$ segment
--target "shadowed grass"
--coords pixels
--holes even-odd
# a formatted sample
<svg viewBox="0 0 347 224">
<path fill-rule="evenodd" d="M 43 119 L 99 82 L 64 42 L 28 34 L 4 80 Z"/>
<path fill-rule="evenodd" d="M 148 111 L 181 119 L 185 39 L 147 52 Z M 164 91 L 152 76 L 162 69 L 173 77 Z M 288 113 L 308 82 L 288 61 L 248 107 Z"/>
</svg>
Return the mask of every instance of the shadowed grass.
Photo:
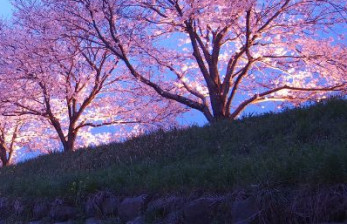
<svg viewBox="0 0 347 224">
<path fill-rule="evenodd" d="M 229 191 L 238 187 L 258 186 L 335 184 L 347 182 L 347 101 L 334 99 L 325 103 L 321 103 L 307 108 L 298 108 L 285 111 L 279 114 L 270 113 L 259 116 L 250 116 L 232 123 L 223 122 L 203 127 L 193 127 L 183 130 L 173 130 L 169 132 L 160 131 L 136 138 L 123 143 L 117 143 L 101 146 L 94 149 L 80 150 L 73 153 L 59 153 L 40 157 L 15 166 L 0 169 L 0 196 L 29 197 L 67 197 L 75 200 L 97 190 L 108 190 L 127 195 L 149 192 L 165 193 L 170 192 L 189 192 L 197 190 L 220 192 Z"/>
</svg>

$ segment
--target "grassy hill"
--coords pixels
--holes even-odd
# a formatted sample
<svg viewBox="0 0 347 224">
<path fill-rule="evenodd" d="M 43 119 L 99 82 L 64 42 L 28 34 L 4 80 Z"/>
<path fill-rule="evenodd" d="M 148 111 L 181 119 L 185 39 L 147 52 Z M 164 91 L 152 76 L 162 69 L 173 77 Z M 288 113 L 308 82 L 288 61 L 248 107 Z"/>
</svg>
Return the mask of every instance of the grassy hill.
<svg viewBox="0 0 347 224">
<path fill-rule="evenodd" d="M 254 186 L 269 186 L 330 185 L 341 183 L 347 183 L 347 101 L 336 99 L 314 105 L 310 107 L 287 110 L 278 114 L 269 113 L 259 116 L 250 116 L 232 123 L 226 122 L 199 127 L 193 127 L 183 130 L 174 130 L 167 132 L 160 131 L 129 140 L 123 143 L 116 143 L 70 153 L 60 153 L 42 156 L 18 165 L 0 169 L 0 196 L 25 197 L 23 198 L 42 197 L 53 198 L 57 196 L 69 198 L 76 200 L 98 190 L 108 190 L 127 195 L 143 193 L 187 193 L 195 191 L 214 192 L 227 192 L 237 188 L 248 188 Z"/>
</svg>

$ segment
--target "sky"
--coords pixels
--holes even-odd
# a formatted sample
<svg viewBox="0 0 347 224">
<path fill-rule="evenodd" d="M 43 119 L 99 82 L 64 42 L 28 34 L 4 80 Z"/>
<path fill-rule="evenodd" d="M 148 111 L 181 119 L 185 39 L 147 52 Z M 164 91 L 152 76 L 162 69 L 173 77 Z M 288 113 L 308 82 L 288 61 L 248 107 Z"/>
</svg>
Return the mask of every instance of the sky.
<svg viewBox="0 0 347 224">
<path fill-rule="evenodd" d="M 195 125 L 202 126 L 208 123 L 206 119 L 201 112 L 193 110 L 184 114 L 178 118 L 178 122 L 182 125 L 187 126 L 191 125 Z M 267 103 L 260 106 L 262 107 L 256 106 L 251 106 L 247 108 L 243 115 L 246 114 L 255 114 L 264 113 L 270 111 L 274 111 L 279 112 L 275 104 Z M 0 0 L 0 20 L 5 20 L 10 21 L 12 15 L 13 7 L 10 2 L 12 0 Z M 24 148 L 23 150 L 19 150 L 17 155 L 15 159 L 16 162 L 21 162 L 36 157 L 41 154 L 38 152 L 27 152 Z M 98 133 L 101 132 L 114 132 L 113 128 L 107 127 L 103 127 L 96 130 L 92 132 Z"/>
<path fill-rule="evenodd" d="M 187 125 L 192 124 L 204 125 L 207 121 L 203 115 L 199 112 L 195 112 L 193 111 L 184 115 L 180 118 L 179 119 L 180 123 Z M 4 19 L 6 20 L 11 19 L 11 16 L 13 8 L 10 2 L 12 0 L 0 0 L 0 19 Z"/>
<path fill-rule="evenodd" d="M 206 118 L 203 116 L 201 112 L 196 111 L 192 111 L 188 113 L 179 118 L 179 122 L 184 125 L 189 125 L 193 124 L 202 125 L 206 124 L 207 122 Z M 3 19 L 7 20 L 11 19 L 11 16 L 13 8 L 11 4 L 11 0 L 0 0 L 0 19 Z M 257 106 L 250 106 L 250 107 L 246 109 L 245 113 L 247 114 L 252 113 L 262 113 L 267 112 L 272 110 L 276 110 L 276 105 L 275 107 L 273 104 L 263 105 L 261 107 Z"/>
<path fill-rule="evenodd" d="M 203 116 L 201 112 L 196 111 L 192 111 L 187 113 L 182 116 L 178 119 L 179 123 L 185 125 L 190 125 L 195 124 L 201 126 L 207 123 L 207 119 Z M 270 103 L 264 103 L 259 106 L 249 106 L 242 115 L 253 114 L 259 114 L 271 111 L 280 112 L 282 109 L 278 107 L 277 108 L 278 104 Z M 11 16 L 13 8 L 10 2 L 12 0 L 0 0 L 0 19 L 9 20 L 11 19 Z M 97 130 L 102 132 L 106 131 L 106 132 L 110 131 L 110 128 L 102 128 L 102 129 Z M 33 157 L 37 156 L 35 154 L 28 156 L 28 154 L 25 155 L 27 156 L 23 159 L 28 159 L 29 157 Z"/>
<path fill-rule="evenodd" d="M 10 4 L 10 0 L 0 0 L 0 18 L 5 19 L 9 19 L 11 15 L 12 9 L 12 5 Z"/>
</svg>

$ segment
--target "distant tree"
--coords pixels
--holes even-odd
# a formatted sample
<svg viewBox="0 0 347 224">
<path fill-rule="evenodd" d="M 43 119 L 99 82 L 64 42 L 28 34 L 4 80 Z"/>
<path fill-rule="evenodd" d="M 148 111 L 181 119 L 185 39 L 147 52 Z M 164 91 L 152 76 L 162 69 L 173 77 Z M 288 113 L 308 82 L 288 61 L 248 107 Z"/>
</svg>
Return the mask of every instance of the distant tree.
<svg viewBox="0 0 347 224">
<path fill-rule="evenodd" d="M 50 143 L 51 133 L 53 133 L 49 130 L 48 125 L 40 120 L 35 120 L 28 116 L 6 116 L 0 115 L 0 166 L 7 166 L 13 164 L 15 160 L 19 159 L 23 159 L 22 154 L 34 151 L 38 152 L 45 153 L 49 152 Z M 3 111 L 1 107 L 0 111 Z"/>
<path fill-rule="evenodd" d="M 319 1 L 303 0 L 251 0 L 229 1 L 219 0 L 209 1 L 187 0 L 43 0 L 31 4 L 15 1 L 18 8 L 17 16 L 23 18 L 31 14 L 33 20 L 51 19 L 52 23 L 64 27 L 65 35 L 72 36 L 81 40 L 87 40 L 98 46 L 108 50 L 126 66 L 129 74 L 145 85 L 151 87 L 161 96 L 202 112 L 209 122 L 225 119 L 236 119 L 247 106 L 267 101 L 278 101 L 300 103 L 313 99 L 319 99 L 334 91 L 346 90 L 346 65 L 347 57 L 346 42 L 343 42 L 347 15 L 345 0 L 323 0 Z"/>
<path fill-rule="evenodd" d="M 22 127 L 22 124 L 20 120 L 10 121 L 9 122 L 7 118 L 1 117 L 0 118 L 0 156 L 1 166 L 7 166 L 11 164 L 15 155 L 15 153 L 18 148 L 17 143 L 19 139 L 19 133 Z"/>
<path fill-rule="evenodd" d="M 29 27 L 23 23 L 19 23 L 14 27 L 3 30 L 0 42 L 1 53 L 0 64 L 0 82 L 7 87 L 0 89 L 1 99 L 5 109 L 3 115 L 11 117 L 31 116 L 46 120 L 55 131 L 65 151 L 72 151 L 79 147 L 94 144 L 106 143 L 112 139 L 112 135 L 108 133 L 102 134 L 91 134 L 92 128 L 106 126 L 127 124 L 127 132 L 137 131 L 138 124 L 144 128 L 148 128 L 160 126 L 165 127 L 174 124 L 177 112 L 181 109 L 171 102 L 163 103 L 151 94 L 152 90 L 146 90 L 141 88 L 128 77 L 122 76 L 122 69 L 117 67 L 117 60 L 111 57 L 107 49 L 101 49 L 88 40 L 82 42 L 71 37 L 65 39 L 56 37 L 51 31 L 60 28 L 44 22 L 40 24 L 33 24 Z"/>
</svg>

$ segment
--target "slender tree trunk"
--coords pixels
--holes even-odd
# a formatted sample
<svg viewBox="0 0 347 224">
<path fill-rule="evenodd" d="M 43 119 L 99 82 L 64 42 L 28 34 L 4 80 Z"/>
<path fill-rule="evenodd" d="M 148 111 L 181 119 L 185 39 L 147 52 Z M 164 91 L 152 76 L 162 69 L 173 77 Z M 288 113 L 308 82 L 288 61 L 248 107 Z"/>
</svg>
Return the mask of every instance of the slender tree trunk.
<svg viewBox="0 0 347 224">
<path fill-rule="evenodd" d="M 2 145 L 0 145 L 0 159 L 2 163 L 3 168 L 4 167 L 9 165 L 9 160 L 7 156 L 7 152 L 6 147 L 5 147 Z"/>
</svg>

